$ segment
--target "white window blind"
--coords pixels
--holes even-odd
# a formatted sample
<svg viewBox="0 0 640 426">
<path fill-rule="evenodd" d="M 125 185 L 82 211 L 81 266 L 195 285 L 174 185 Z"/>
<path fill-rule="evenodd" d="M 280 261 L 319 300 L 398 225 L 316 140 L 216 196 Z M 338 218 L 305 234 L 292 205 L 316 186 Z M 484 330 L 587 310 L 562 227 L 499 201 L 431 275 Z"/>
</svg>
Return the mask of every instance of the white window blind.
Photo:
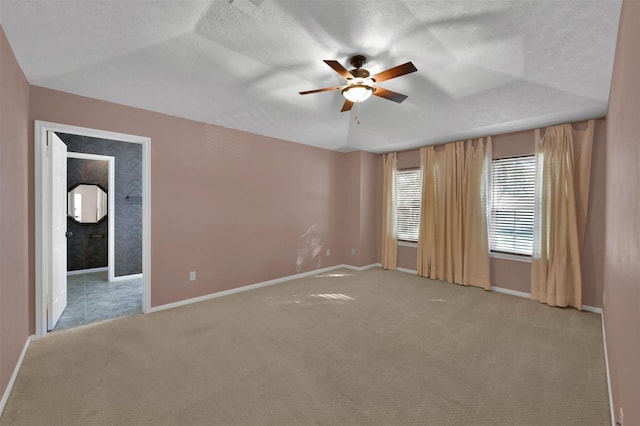
<svg viewBox="0 0 640 426">
<path fill-rule="evenodd" d="M 532 256 L 534 214 L 535 182 L 535 157 L 531 156 L 493 160 L 492 164 L 490 244 L 491 251 Z"/>
<path fill-rule="evenodd" d="M 397 174 L 396 185 L 397 217 L 397 239 L 404 241 L 417 242 L 419 234 L 421 194 L 421 174 L 420 169 L 411 169 L 407 170 L 399 170 Z"/>
</svg>

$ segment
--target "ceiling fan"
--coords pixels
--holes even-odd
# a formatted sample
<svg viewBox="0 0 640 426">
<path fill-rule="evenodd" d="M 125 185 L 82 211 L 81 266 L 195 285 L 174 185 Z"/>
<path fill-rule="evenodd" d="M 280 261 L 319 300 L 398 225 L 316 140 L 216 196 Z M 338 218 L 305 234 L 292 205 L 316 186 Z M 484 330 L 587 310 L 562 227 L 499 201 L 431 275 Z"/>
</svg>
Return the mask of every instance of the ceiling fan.
<svg viewBox="0 0 640 426">
<path fill-rule="evenodd" d="M 340 90 L 345 99 L 341 112 L 350 111 L 354 103 L 361 102 L 369 98 L 372 94 L 398 103 L 403 102 L 408 96 L 382 88 L 374 86 L 374 84 L 417 71 L 417 68 L 410 62 L 405 63 L 378 73 L 372 76 L 366 69 L 362 68 L 366 61 L 366 57 L 362 55 L 356 55 L 350 58 L 350 64 L 355 68 L 349 71 L 341 65 L 338 61 L 332 60 L 325 60 L 323 61 L 346 80 L 346 84 L 342 86 L 324 88 L 301 92 L 298 94 L 303 95 L 336 90 Z"/>
</svg>

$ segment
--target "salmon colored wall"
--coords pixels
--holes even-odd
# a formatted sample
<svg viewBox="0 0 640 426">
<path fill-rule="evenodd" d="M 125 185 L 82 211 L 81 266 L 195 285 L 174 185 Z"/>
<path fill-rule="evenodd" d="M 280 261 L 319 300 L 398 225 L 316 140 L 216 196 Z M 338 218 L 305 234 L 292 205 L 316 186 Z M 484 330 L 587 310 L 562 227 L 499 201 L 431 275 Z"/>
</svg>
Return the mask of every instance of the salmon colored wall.
<svg viewBox="0 0 640 426">
<path fill-rule="evenodd" d="M 382 188 L 376 186 L 378 175 L 382 173 L 382 157 L 378 155 L 362 151 L 358 151 L 360 155 L 360 183 L 359 187 L 360 193 L 360 243 L 356 250 L 356 255 L 357 259 L 355 263 L 349 261 L 347 256 L 347 263 L 359 266 L 371 265 L 378 262 L 377 253 L 380 243 L 381 231 L 378 225 L 381 220 L 382 212 Z M 349 256 L 351 254 L 351 248 L 347 247 Z"/>
<path fill-rule="evenodd" d="M 604 203 L 605 193 L 604 180 L 606 163 L 606 129 L 605 120 L 596 120 L 593 152 L 589 210 L 582 266 L 583 278 L 583 304 L 595 307 L 602 307 L 603 272 L 604 268 L 603 263 L 604 251 L 602 243 L 604 232 Z M 530 279 L 531 267 L 530 263 L 491 257 L 491 269 L 492 285 L 499 287 L 530 294 Z M 534 141 L 534 129 L 493 136 L 492 141 L 492 153 L 494 159 L 533 154 L 535 150 Z M 416 271 L 417 255 L 417 248 L 398 246 L 398 267 Z M 398 153 L 398 169 L 414 168 L 420 166 L 419 150 L 415 149 Z M 575 124 L 579 126 L 586 126 L 585 122 Z"/>
<path fill-rule="evenodd" d="M 29 271 L 33 264 L 29 262 L 27 217 L 28 213 L 28 159 L 27 155 L 28 137 L 29 85 L 15 58 L 3 31 L 0 26 L 0 397 L 3 395 L 25 344 L 30 334 L 29 329 L 28 291 Z"/>
<path fill-rule="evenodd" d="M 604 320 L 612 389 L 614 413 L 617 422 L 622 422 L 619 409 L 623 409 L 625 426 L 640 425 L 640 166 L 640 121 L 638 116 L 640 109 L 640 51 L 638 44 L 640 37 L 640 1 L 623 1 L 607 117 L 606 195 L 604 245 L 604 289 L 605 293 Z"/>
<path fill-rule="evenodd" d="M 378 250 L 381 244 L 381 230 L 380 226 L 382 209 L 381 205 L 382 201 L 382 192 L 380 187 L 375 185 L 379 176 L 382 177 L 382 167 L 381 156 L 363 151 L 359 151 L 361 168 L 360 179 L 360 192 L 361 204 L 359 212 L 360 214 L 360 248 L 357 252 L 358 259 L 356 265 L 361 266 L 369 265 L 380 261 L 377 255 Z"/>
<path fill-rule="evenodd" d="M 380 229 L 381 213 L 381 186 L 376 185 L 382 172 L 382 164 L 380 155 L 359 151 L 355 151 L 344 155 L 343 177 L 344 201 L 346 209 L 344 234 L 346 238 L 343 245 L 345 263 L 355 266 L 364 266 L 379 263 L 379 250 L 381 233 Z M 355 248 L 355 255 L 351 250 Z"/>
<path fill-rule="evenodd" d="M 417 249 L 416 247 L 400 245 L 404 243 L 399 243 L 397 253 L 397 264 L 398 268 L 406 269 L 412 271 L 417 271 Z"/>
<path fill-rule="evenodd" d="M 345 258 L 355 265 L 358 256 L 352 256 L 350 251 L 352 247 L 359 249 L 360 231 L 360 206 L 361 202 L 360 195 L 360 156 L 358 150 L 344 155 L 342 168 L 343 172 L 342 176 L 344 193 L 343 192 L 345 210 L 343 234 L 345 238 L 344 252 Z"/>
<path fill-rule="evenodd" d="M 376 238 L 377 238 L 376 251 L 376 263 L 381 263 L 382 255 L 382 243 L 381 245 L 382 237 L 382 201 L 383 193 L 382 195 L 383 181 L 383 160 L 380 154 L 377 161 L 377 170 L 374 182 L 374 186 L 377 194 L 376 207 L 378 211 L 376 219 L 376 228 L 375 232 L 377 233 Z"/>
<path fill-rule="evenodd" d="M 31 87 L 30 119 L 47 121 L 151 137 L 151 263 L 152 307 L 342 263 L 343 241 L 341 233 L 343 186 L 339 174 L 344 154 L 197 122 L 37 87 Z M 189 271 L 197 271 L 197 281 L 189 282 Z M 33 151 L 29 158 L 33 164 Z"/>
<path fill-rule="evenodd" d="M 420 160 L 419 149 L 413 149 L 413 150 L 398 152 L 397 155 L 397 166 L 398 170 L 420 168 Z"/>
<path fill-rule="evenodd" d="M 602 298 L 604 286 L 604 263 L 605 249 L 603 244 L 605 231 L 605 207 L 606 189 L 605 184 L 606 172 L 607 122 L 603 120 L 597 120 L 594 135 L 594 141 L 592 155 L 592 159 L 589 206 L 582 257 L 582 263 L 581 268 L 583 280 L 583 304 L 602 308 Z"/>
<path fill-rule="evenodd" d="M 531 293 L 531 263 L 491 257 L 490 261 L 491 275 L 491 285 L 497 287 L 525 293 Z"/>
</svg>

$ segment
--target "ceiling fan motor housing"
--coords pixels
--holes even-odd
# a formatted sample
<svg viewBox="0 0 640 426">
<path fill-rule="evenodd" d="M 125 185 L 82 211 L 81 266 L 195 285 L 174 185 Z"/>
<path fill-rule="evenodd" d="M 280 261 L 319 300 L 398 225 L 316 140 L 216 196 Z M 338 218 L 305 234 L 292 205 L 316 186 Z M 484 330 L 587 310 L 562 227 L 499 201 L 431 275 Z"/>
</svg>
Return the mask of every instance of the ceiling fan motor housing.
<svg viewBox="0 0 640 426">
<path fill-rule="evenodd" d="M 371 75 L 368 70 L 360 68 L 366 63 L 366 57 L 362 55 L 356 55 L 350 58 L 350 64 L 356 68 L 349 71 L 354 78 L 365 79 Z"/>
<path fill-rule="evenodd" d="M 366 62 L 366 57 L 362 55 L 356 55 L 350 58 L 350 64 L 356 68 L 361 68 Z"/>
<path fill-rule="evenodd" d="M 365 79 L 369 77 L 370 75 L 369 71 L 359 68 L 358 69 L 354 69 L 350 71 L 354 78 L 358 78 Z"/>
</svg>

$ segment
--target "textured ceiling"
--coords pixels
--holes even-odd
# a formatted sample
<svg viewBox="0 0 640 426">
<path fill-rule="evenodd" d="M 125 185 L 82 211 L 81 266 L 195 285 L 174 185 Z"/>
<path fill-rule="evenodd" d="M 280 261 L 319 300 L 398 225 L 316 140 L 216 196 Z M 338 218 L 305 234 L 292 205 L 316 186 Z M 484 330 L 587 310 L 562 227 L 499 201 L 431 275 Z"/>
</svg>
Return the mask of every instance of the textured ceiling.
<svg viewBox="0 0 640 426">
<path fill-rule="evenodd" d="M 31 84 L 339 151 L 361 150 L 383 152 L 600 116 L 606 113 L 621 0 L 460 1 L 368 0 L 317 1 L 239 0 L 188 1 L 184 0 L 0 0 L 0 21 L 19 62 Z M 375 96 L 359 105 L 360 125 L 353 119 L 358 110 L 340 113 L 344 100 L 338 91 L 300 96 L 299 91 L 340 85 L 345 81 L 321 60 L 336 59 L 349 69 L 348 60 L 354 53 L 368 56 L 366 67 L 372 74 L 411 60 L 419 71 L 379 84 L 384 88 L 410 95 L 402 105 Z"/>
</svg>

